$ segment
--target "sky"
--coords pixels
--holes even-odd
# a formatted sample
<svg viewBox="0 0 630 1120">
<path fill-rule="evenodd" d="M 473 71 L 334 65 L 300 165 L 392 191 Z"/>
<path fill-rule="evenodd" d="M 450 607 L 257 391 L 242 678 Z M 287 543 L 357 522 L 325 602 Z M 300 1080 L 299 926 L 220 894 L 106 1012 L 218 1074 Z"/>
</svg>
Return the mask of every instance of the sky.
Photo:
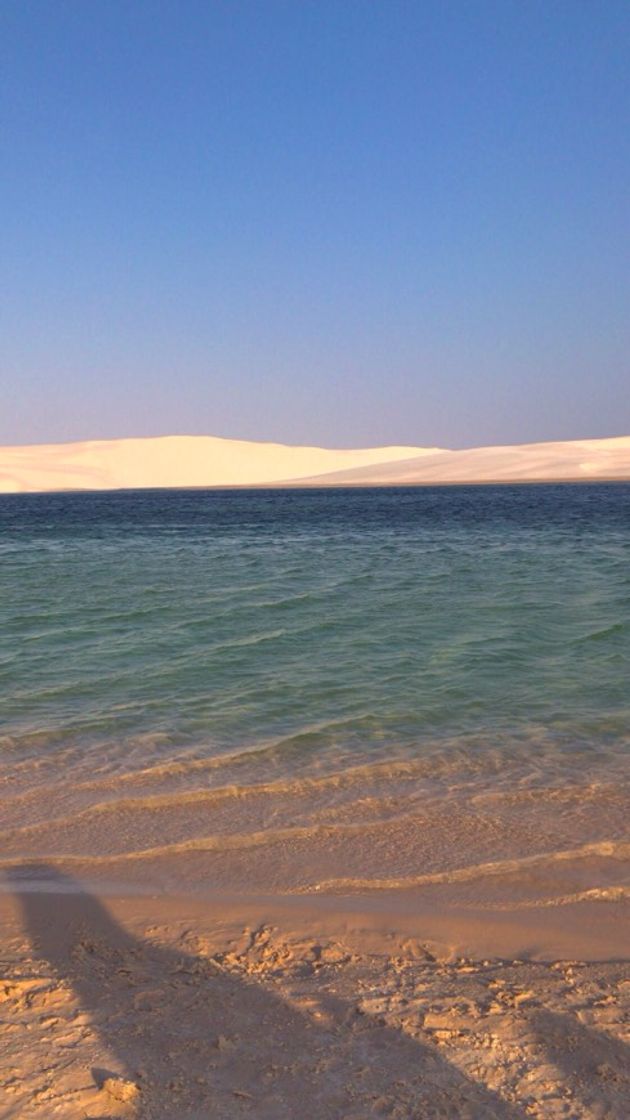
<svg viewBox="0 0 630 1120">
<path fill-rule="evenodd" d="M 5 0 L 0 4 L 0 300 L 0 444 L 21 444 L 178 433 L 354 447 L 393 443 L 451 447 L 630 434 L 630 5 L 623 0 L 132 0 Z"/>
</svg>

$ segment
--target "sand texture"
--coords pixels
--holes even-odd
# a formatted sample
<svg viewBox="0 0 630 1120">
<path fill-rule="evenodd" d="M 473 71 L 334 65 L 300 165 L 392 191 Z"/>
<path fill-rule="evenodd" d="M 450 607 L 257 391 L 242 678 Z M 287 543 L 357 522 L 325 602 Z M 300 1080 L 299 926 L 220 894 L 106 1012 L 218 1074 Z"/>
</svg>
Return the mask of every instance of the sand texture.
<svg viewBox="0 0 630 1120">
<path fill-rule="evenodd" d="M 457 450 L 397 446 L 355 450 L 335 450 L 223 439 L 207 436 L 169 436 L 156 438 L 115 440 L 0 448 L 0 493 L 95 489 L 276 485 L 284 483 L 310 485 L 396 485 L 465 482 L 630 479 L 630 436 L 592 440 L 555 442 Z"/>
<path fill-rule="evenodd" d="M 630 1067 L 626 1024 L 630 989 L 627 967 L 618 962 L 460 956 L 451 944 L 391 933 L 379 938 L 357 924 L 318 936 L 313 916 L 279 925 L 244 923 L 242 916 L 213 904 L 131 898 L 100 900 L 89 894 L 37 893 L 4 895 L 0 909 L 3 950 L 1 989 L 0 1116 L 5 1120 L 136 1118 L 140 1120 L 226 1120 L 246 1116 L 258 1120 L 404 1118 L 467 1120 L 561 1120 L 626 1120 L 630 1095 Z"/>
</svg>

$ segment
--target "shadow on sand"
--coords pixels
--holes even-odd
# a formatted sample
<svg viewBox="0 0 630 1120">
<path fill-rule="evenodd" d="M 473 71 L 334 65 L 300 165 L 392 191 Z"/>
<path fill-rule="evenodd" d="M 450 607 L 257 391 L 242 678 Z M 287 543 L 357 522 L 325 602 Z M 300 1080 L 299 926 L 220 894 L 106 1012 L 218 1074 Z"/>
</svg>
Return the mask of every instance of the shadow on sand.
<svg viewBox="0 0 630 1120">
<path fill-rule="evenodd" d="M 104 906 L 90 894 L 80 892 L 75 882 L 49 866 L 28 869 L 52 885 L 52 894 L 30 890 L 17 869 L 11 876 L 35 953 L 50 964 L 57 978 L 71 984 L 81 1009 L 88 1013 L 103 1047 L 102 1067 L 91 1070 L 97 1084 L 111 1069 L 141 1086 L 133 1116 L 141 1120 L 220 1120 L 244 1116 L 264 1120 L 341 1120 L 372 1117 L 522 1120 L 526 1114 L 460 1073 L 439 1054 L 435 1046 L 419 1042 L 369 1017 L 357 1015 L 354 1006 L 327 993 L 318 1018 L 313 1008 L 299 1009 L 258 982 L 222 971 L 210 961 L 135 938 L 114 921 Z"/>
</svg>

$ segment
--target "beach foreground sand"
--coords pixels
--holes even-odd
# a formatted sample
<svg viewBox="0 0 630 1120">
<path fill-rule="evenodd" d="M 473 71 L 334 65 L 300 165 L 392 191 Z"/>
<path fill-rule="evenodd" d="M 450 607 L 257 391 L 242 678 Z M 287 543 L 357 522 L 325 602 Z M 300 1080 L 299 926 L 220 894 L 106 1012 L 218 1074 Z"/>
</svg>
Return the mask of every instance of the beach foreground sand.
<svg viewBox="0 0 630 1120">
<path fill-rule="evenodd" d="M 203 899 L 75 894 L 71 881 L 59 874 L 48 892 L 19 889 L 0 898 L 3 969 L 0 1115 L 7 1120 L 103 1118 L 258 1118 L 262 1120 L 387 1117 L 398 1118 L 625 1118 L 628 1114 L 630 1063 L 624 1020 L 630 1001 L 630 976 L 622 958 L 628 913 L 625 904 L 585 903 L 528 913 L 481 914 L 423 909 L 412 896 L 277 900 L 216 897 Z"/>
<path fill-rule="evenodd" d="M 80 1120 L 128 1116 L 141 1120 L 302 1120 L 389 1118 L 627 1120 L 630 1083 L 627 1017 L 630 1001 L 627 802 L 622 751 L 535 749 L 480 753 L 469 740 L 465 749 L 351 766 L 306 777 L 269 768 L 261 782 L 259 751 L 171 761 L 134 770 L 105 755 L 99 761 L 82 749 L 82 771 L 69 753 L 18 754 L 7 741 L 0 868 L 1 955 L 0 1120 Z"/>
</svg>

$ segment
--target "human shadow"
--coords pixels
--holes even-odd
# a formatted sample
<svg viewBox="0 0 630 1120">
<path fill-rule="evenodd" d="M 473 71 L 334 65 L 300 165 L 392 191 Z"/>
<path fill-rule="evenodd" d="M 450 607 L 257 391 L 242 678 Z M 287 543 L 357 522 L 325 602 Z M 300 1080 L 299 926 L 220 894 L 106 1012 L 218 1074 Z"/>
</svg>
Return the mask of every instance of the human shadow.
<svg viewBox="0 0 630 1120">
<path fill-rule="evenodd" d="M 575 1016 L 545 1009 L 535 1013 L 531 1020 L 532 1027 L 549 1060 L 560 1070 L 568 1083 L 575 1087 L 576 1094 L 585 1108 L 597 1107 L 597 1115 L 626 1120 L 630 1115 L 630 1047 L 621 1040 L 613 1038 L 603 1030 L 591 1028 L 580 1022 Z"/>
<path fill-rule="evenodd" d="M 103 1048 L 102 1069 L 96 1062 L 92 1074 L 98 1085 L 110 1071 L 139 1085 L 132 1115 L 139 1120 L 231 1120 L 240 1116 L 266 1120 L 293 1120 L 308 1114 L 310 1120 L 351 1120 L 377 1115 L 465 1120 L 523 1120 L 524 1113 L 460 1072 L 443 1058 L 435 1045 L 419 1041 L 373 1018 L 356 1014 L 355 1005 L 326 992 L 324 1015 L 294 1005 L 262 983 L 224 970 L 212 960 L 134 937 L 114 920 L 104 905 L 72 880 L 49 866 L 28 869 L 49 884 L 47 892 L 30 889 L 19 869 L 9 872 L 34 951 L 49 963 L 58 979 L 72 986 L 81 1011 L 86 1012 Z M 109 1114 L 120 1115 L 114 1101 Z"/>
</svg>

